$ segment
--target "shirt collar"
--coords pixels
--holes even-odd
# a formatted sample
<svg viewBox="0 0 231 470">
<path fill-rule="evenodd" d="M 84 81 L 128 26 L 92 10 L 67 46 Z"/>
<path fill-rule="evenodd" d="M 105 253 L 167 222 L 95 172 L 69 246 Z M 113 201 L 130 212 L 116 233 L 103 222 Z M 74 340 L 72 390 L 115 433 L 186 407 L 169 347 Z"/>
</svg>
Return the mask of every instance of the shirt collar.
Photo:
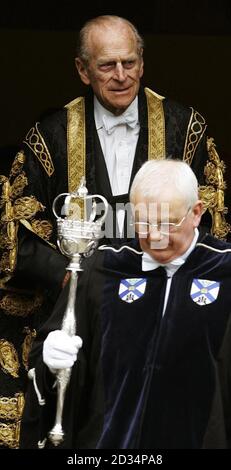
<svg viewBox="0 0 231 470">
<path fill-rule="evenodd" d="M 144 252 L 142 256 L 142 271 L 147 271 L 155 269 L 160 266 L 162 266 L 166 268 L 167 274 L 169 276 L 173 276 L 180 266 L 184 264 L 184 263 L 195 247 L 199 235 L 199 231 L 196 227 L 195 230 L 194 237 L 189 247 L 184 254 L 183 254 L 179 257 L 174 259 L 172 262 L 165 264 L 161 264 L 151 257 L 148 253 Z"/>
<path fill-rule="evenodd" d="M 96 127 L 97 131 L 103 127 L 103 116 L 114 116 L 114 114 L 110 112 L 110 111 L 103 107 L 95 95 L 94 96 L 94 115 Z M 136 114 L 137 114 L 137 123 L 138 121 L 138 98 L 136 95 L 136 97 L 126 110 L 126 112 L 130 111 Z"/>
</svg>

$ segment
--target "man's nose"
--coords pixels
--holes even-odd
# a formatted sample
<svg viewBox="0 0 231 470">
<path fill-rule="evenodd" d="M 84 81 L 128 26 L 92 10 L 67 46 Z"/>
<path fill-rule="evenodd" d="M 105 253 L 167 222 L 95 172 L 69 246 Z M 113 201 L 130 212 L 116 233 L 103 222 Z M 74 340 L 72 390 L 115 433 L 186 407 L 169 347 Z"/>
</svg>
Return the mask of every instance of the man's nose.
<svg viewBox="0 0 231 470">
<path fill-rule="evenodd" d="M 156 228 L 150 228 L 149 235 L 149 240 L 152 241 L 156 242 L 157 241 L 161 241 L 164 237 L 165 236 L 161 233 L 159 229 L 155 227 Z"/>
<path fill-rule="evenodd" d="M 122 64 L 121 63 L 118 63 L 116 64 L 115 73 L 114 75 L 116 79 L 117 80 L 121 82 L 125 81 L 126 77 L 126 72 Z"/>
</svg>

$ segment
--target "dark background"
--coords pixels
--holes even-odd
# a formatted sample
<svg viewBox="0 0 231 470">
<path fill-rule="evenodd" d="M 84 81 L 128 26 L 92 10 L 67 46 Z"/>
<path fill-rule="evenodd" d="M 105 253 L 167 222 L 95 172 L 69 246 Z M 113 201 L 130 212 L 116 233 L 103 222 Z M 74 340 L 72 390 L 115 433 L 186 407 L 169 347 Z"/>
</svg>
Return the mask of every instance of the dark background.
<svg viewBox="0 0 231 470">
<path fill-rule="evenodd" d="M 82 1 L 29 1 L 11 2 L 1 3 L 0 20 L 0 54 L 1 112 L 0 171 L 4 171 L 14 155 L 15 150 L 32 124 L 45 113 L 62 106 L 84 91 L 75 71 L 74 64 L 76 34 L 86 20 L 100 14 L 115 14 L 123 16 L 135 23 L 145 40 L 145 68 L 144 83 L 162 95 L 170 97 L 195 108 L 207 119 L 209 136 L 214 137 L 219 154 L 226 164 L 227 168 L 225 177 L 228 185 L 226 203 L 231 204 L 231 188 L 229 182 L 231 175 L 230 112 L 231 96 L 231 2 L 223 0 L 212 1 L 170 0 L 153 0 L 140 2 L 140 6 L 136 6 L 131 2 L 113 2 L 97 1 L 92 5 Z"/>
</svg>

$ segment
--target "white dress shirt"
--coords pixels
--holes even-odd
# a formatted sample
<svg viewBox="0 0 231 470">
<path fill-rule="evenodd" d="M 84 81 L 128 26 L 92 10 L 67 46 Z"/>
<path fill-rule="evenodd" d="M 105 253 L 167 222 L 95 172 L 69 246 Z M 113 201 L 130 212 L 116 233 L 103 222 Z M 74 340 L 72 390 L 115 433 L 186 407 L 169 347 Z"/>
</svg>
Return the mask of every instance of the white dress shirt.
<svg viewBox="0 0 231 470">
<path fill-rule="evenodd" d="M 119 116 L 115 116 L 101 105 L 96 97 L 94 97 L 94 112 L 95 122 L 109 177 L 112 193 L 114 196 L 128 193 L 130 180 L 139 133 L 140 127 L 138 119 L 138 100 L 137 96 L 134 100 L 123 114 Z M 133 116 L 134 120 L 132 127 L 126 123 L 120 123 L 122 116 L 128 113 Z M 117 217 L 120 233 L 122 232 L 124 221 L 124 211 L 118 211 Z M 118 117 L 118 125 L 115 125 L 110 132 L 106 130 L 107 126 L 107 119 L 110 125 L 111 120 L 115 121 Z"/>
</svg>

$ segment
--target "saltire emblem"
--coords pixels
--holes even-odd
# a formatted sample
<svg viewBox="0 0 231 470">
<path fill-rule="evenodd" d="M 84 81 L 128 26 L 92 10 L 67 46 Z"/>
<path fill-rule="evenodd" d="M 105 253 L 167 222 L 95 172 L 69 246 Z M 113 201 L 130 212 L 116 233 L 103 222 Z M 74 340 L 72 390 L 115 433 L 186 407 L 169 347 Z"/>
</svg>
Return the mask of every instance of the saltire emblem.
<svg viewBox="0 0 231 470">
<path fill-rule="evenodd" d="M 142 297 L 145 291 L 146 287 L 147 280 L 144 278 L 134 278 L 130 279 L 125 279 L 121 280 L 119 288 L 119 295 L 120 299 L 128 303 L 131 303 L 137 300 Z"/>
<path fill-rule="evenodd" d="M 220 282 L 203 279 L 193 279 L 190 295 L 193 301 L 199 305 L 202 306 L 207 305 L 215 301 L 217 298 L 219 291 L 220 286 Z"/>
</svg>

